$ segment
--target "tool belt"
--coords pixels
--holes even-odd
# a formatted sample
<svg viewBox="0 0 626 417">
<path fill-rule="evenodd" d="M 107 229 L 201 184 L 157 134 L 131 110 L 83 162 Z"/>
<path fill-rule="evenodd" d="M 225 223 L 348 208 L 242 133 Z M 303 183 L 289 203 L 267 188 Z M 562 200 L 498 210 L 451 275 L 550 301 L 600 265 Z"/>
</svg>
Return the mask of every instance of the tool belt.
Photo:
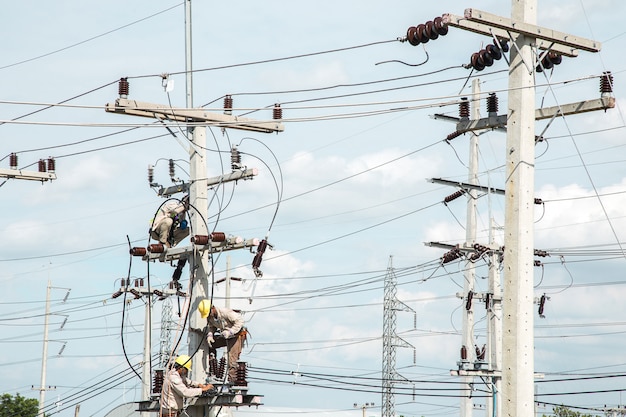
<svg viewBox="0 0 626 417">
<path fill-rule="evenodd" d="M 181 412 L 177 410 L 167 409 L 161 409 L 161 411 L 159 415 L 161 417 L 177 417 L 179 416 Z"/>
</svg>

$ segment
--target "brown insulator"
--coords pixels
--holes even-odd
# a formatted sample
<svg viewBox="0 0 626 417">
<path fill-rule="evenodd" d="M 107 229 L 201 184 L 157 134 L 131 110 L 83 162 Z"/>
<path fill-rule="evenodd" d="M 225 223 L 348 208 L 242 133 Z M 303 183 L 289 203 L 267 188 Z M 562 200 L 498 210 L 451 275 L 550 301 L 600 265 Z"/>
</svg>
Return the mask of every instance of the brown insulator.
<svg viewBox="0 0 626 417">
<path fill-rule="evenodd" d="M 247 374 L 246 363 L 244 362 L 238 362 L 237 365 L 236 378 L 235 385 L 238 386 L 247 386 Z"/>
<path fill-rule="evenodd" d="M 41 172 L 46 172 L 46 164 L 44 160 L 42 159 L 41 158 L 38 162 L 38 171 Z"/>
<path fill-rule="evenodd" d="M 214 354 L 210 354 L 209 365 L 209 375 L 212 375 L 217 376 L 218 366 L 218 364 L 217 359 L 216 359 Z"/>
<path fill-rule="evenodd" d="M 462 97 L 460 102 L 459 105 L 459 114 L 460 118 L 469 118 L 470 112 L 470 104 L 467 97 Z"/>
<path fill-rule="evenodd" d="M 13 153 L 11 153 L 10 156 L 10 168 L 13 169 L 17 169 L 18 163 L 18 159 L 17 154 Z"/>
<path fill-rule="evenodd" d="M 600 92 L 604 94 L 607 93 L 612 93 L 613 91 L 613 77 L 610 71 L 605 71 L 602 75 L 600 79 Z"/>
<path fill-rule="evenodd" d="M 467 360 L 467 348 L 464 344 L 461 348 L 461 359 L 463 360 Z"/>
<path fill-rule="evenodd" d="M 47 164 L 48 172 L 55 172 L 55 159 L 51 157 L 49 157 L 47 161 Z"/>
<path fill-rule="evenodd" d="M 210 234 L 211 241 L 216 242 L 224 242 L 226 239 L 226 234 L 223 232 L 214 232 Z"/>
<path fill-rule="evenodd" d="M 132 247 L 129 252 L 133 256 L 142 256 L 146 255 L 147 251 L 145 247 Z"/>
<path fill-rule="evenodd" d="M 283 118 L 281 105 L 277 103 L 277 104 L 274 105 L 273 112 L 273 119 L 275 120 L 279 120 Z"/>
<path fill-rule="evenodd" d="M 191 238 L 191 242 L 197 245 L 204 245 L 208 244 L 209 240 L 209 236 L 207 235 L 196 235 Z"/>
<path fill-rule="evenodd" d="M 152 392 L 156 394 L 157 393 L 161 393 L 162 391 L 163 384 L 164 380 L 164 374 L 163 370 L 155 370 L 154 372 Z"/>
<path fill-rule="evenodd" d="M 152 244 L 148 246 L 147 250 L 152 253 L 162 253 L 165 251 L 165 247 L 163 244 L 159 243 L 157 244 Z"/>
<path fill-rule="evenodd" d="M 446 203 L 446 204 L 460 197 L 466 193 L 466 191 L 462 189 L 444 198 L 444 203 Z"/>
<path fill-rule="evenodd" d="M 226 366 L 226 359 L 227 358 L 223 357 L 219 360 L 219 365 L 216 374 L 217 378 L 222 379 L 224 376 L 224 374 Z"/>
<path fill-rule="evenodd" d="M 231 168 L 234 170 L 239 169 L 242 167 L 241 162 L 241 154 L 236 145 L 233 145 L 231 149 Z"/>
<path fill-rule="evenodd" d="M 452 133 L 451 133 L 446 137 L 446 141 L 449 141 L 457 137 L 458 137 L 464 133 L 461 131 L 456 131 Z"/>
<path fill-rule="evenodd" d="M 224 113 L 229 115 L 232 114 L 233 100 L 231 95 L 226 95 L 224 98 Z"/>
<path fill-rule="evenodd" d="M 129 94 L 129 84 L 127 78 L 120 78 L 118 86 L 118 90 L 120 98 L 127 98 Z"/>
<path fill-rule="evenodd" d="M 498 98 L 495 93 L 490 93 L 487 98 L 487 111 L 490 115 L 499 113 L 498 112 Z"/>
</svg>

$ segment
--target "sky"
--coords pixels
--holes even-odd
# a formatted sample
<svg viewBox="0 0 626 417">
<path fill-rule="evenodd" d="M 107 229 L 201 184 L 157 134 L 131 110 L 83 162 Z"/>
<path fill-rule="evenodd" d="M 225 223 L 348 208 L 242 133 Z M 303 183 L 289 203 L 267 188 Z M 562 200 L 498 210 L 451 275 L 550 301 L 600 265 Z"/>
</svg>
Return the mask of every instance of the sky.
<svg viewBox="0 0 626 417">
<path fill-rule="evenodd" d="M 447 35 L 418 47 L 402 41 L 407 29 L 446 13 L 461 15 L 469 7 L 510 17 L 510 2 L 327 1 L 244 1 L 192 3 L 193 106 L 222 114 L 224 95 L 233 96 L 233 114 L 270 121 L 274 104 L 282 105 L 284 131 L 271 134 L 207 127 L 207 170 L 210 177 L 230 171 L 230 146 L 238 145 L 244 166 L 259 169 L 256 178 L 209 189 L 210 203 L 206 216 L 210 229 L 245 238 L 267 238 L 272 247 L 263 255 L 262 278 L 256 279 L 251 267 L 254 253 L 246 249 L 214 255 L 211 281 L 225 277 L 228 259 L 232 278 L 230 306 L 242 311 L 251 335 L 240 359 L 248 364 L 249 392 L 264 396 L 262 407 L 236 410 L 238 416 L 290 415 L 296 412 L 360 417 L 363 403 L 381 404 L 381 387 L 384 281 L 391 273 L 397 280 L 397 299 L 411 309 L 397 312 L 396 332 L 410 347 L 396 348 L 396 370 L 409 383 L 396 385 L 395 411 L 404 416 L 458 416 L 462 381 L 449 373 L 458 366 L 465 301 L 456 296 L 463 290 L 465 259 L 442 264 L 444 250 L 424 243 L 464 244 L 466 237 L 467 197 L 443 203 L 457 188 L 431 182 L 432 177 L 467 182 L 470 133 L 445 141 L 456 125 L 433 115 L 459 116 L 458 104 L 477 85 L 481 90 L 480 115 L 486 117 L 485 96 L 496 92 L 500 114 L 506 114 L 508 78 L 505 58 L 480 72 L 463 67 L 491 39 L 451 27 Z M 4 4 L 0 27 L 5 43 L 0 61 L 0 168 L 9 169 L 9 154 L 17 153 L 19 169 L 36 170 L 39 159 L 55 158 L 57 180 L 46 182 L 0 179 L 0 198 L 5 208 L 0 231 L 0 353 L 0 392 L 38 398 L 41 375 L 47 285 L 51 285 L 46 383 L 46 415 L 71 416 L 80 402 L 80 416 L 102 417 L 121 404 L 141 400 L 141 383 L 128 366 L 142 361 L 145 300 L 111 298 L 123 279 L 150 279 L 152 287 L 167 286 L 174 268 L 168 263 L 149 263 L 129 256 L 129 246 L 147 246 L 150 221 L 163 200 L 148 183 L 148 165 L 154 165 L 154 182 L 172 186 L 167 161 L 175 161 L 175 180 L 189 180 L 186 129 L 172 122 L 165 126 L 144 118 L 107 113 L 103 108 L 118 99 L 118 79 L 128 77 L 130 99 L 181 108 L 186 106 L 184 10 L 182 1 L 86 2 L 37 0 Z M 583 52 L 536 76 L 536 107 L 549 107 L 599 98 L 599 76 L 606 71 L 613 73 L 616 108 L 536 122 L 536 133 L 545 139 L 536 144 L 534 195 L 543 201 L 534 212 L 535 247 L 549 253 L 534 270 L 534 297 L 547 299 L 542 316 L 534 315 L 534 355 L 538 412 L 551 414 L 553 404 L 563 404 L 586 413 L 623 404 L 626 330 L 623 275 L 626 190 L 626 152 L 622 138 L 626 125 L 621 107 L 625 3 L 617 0 L 581 0 L 568 3 L 538 0 L 536 24 L 603 43 L 600 53 Z M 484 186 L 505 188 L 506 134 L 500 131 L 483 131 L 479 137 L 479 183 Z M 480 193 L 477 202 L 477 242 L 503 244 L 504 197 Z M 162 305 L 171 306 L 176 323 L 184 298 L 155 301 L 152 309 L 153 351 L 159 351 Z M 486 310 L 476 304 L 475 345 L 486 343 Z M 474 393 L 475 415 L 484 415 L 486 386 L 477 379 Z M 488 291 L 486 258 L 476 263 L 476 291 Z M 215 304 L 225 304 L 224 283 L 213 287 Z M 180 339 L 179 353 L 188 350 L 186 332 Z M 380 416 L 380 407 L 367 408 L 367 416 Z M 189 272 L 186 268 L 181 282 L 187 290 Z"/>
</svg>

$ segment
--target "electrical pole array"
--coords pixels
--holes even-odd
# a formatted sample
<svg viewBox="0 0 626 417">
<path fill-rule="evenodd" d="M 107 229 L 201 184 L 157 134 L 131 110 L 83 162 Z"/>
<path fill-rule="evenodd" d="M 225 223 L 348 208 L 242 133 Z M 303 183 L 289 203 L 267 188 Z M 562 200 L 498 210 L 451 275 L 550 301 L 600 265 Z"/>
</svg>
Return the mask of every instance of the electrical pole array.
<svg viewBox="0 0 626 417">
<path fill-rule="evenodd" d="M 466 99 L 461 101 L 459 119 L 439 114 L 435 118 L 456 122 L 456 131 L 448 136 L 448 141 L 465 133 L 488 129 L 506 131 L 506 189 L 479 186 L 476 177 L 477 145 L 475 134 L 470 138 L 470 159 L 468 184 L 432 178 L 433 182 L 459 187 L 459 191 L 444 199 L 446 204 L 464 194 L 468 195 L 466 242 L 462 245 L 449 245 L 431 241 L 427 245 L 450 250 L 442 257 L 442 264 L 464 257 L 473 262 L 488 254 L 490 260 L 488 294 L 478 294 L 473 291 L 473 266 L 467 263 L 463 299 L 467 301 L 463 323 L 463 342 L 458 370 L 451 371 L 470 384 L 474 376 L 486 377 L 490 384 L 491 400 L 487 402 L 488 416 L 524 417 L 534 414 L 534 374 L 533 259 L 535 255 L 533 225 L 534 206 L 537 200 L 534 195 L 534 144 L 543 138 L 535 135 L 535 121 L 591 111 L 611 109 L 616 103 L 609 94 L 613 90 L 611 73 L 603 73 L 601 80 L 601 98 L 535 110 L 535 74 L 561 63 L 561 56 L 576 57 L 579 49 L 588 52 L 599 52 L 600 43 L 536 26 L 537 0 L 512 0 L 511 20 L 475 9 L 466 9 L 463 17 L 447 14 L 417 27 L 408 28 L 407 39 L 413 46 L 448 33 L 448 25 L 491 37 L 494 42 L 473 55 L 467 67 L 480 72 L 510 50 L 508 113 L 497 116 L 497 98 L 492 94 L 488 99 L 488 117 L 480 118 L 476 104 L 470 120 Z M 475 242 L 475 201 L 477 191 L 505 195 L 504 247 L 496 247 L 492 230 L 487 246 Z M 471 330 L 473 321 L 472 299 L 485 301 L 489 321 L 487 343 L 482 352 L 477 348 L 474 356 Z M 461 399 L 461 417 L 470 417 L 472 410 L 471 398 Z M 498 270 L 501 257 L 504 262 L 505 280 L 501 287 Z M 475 80 L 472 100 L 475 105 L 480 94 Z"/>
</svg>

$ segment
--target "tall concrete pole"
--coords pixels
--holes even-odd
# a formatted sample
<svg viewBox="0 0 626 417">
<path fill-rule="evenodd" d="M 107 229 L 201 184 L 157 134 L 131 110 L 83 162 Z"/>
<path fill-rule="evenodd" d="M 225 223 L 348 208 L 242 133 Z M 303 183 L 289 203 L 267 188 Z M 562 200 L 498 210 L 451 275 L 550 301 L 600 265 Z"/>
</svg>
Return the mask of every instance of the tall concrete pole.
<svg viewBox="0 0 626 417">
<path fill-rule="evenodd" d="M 507 134 L 506 147 L 507 157 L 506 161 L 504 261 L 503 322 L 503 344 L 502 395 L 504 416 L 517 417 L 528 417 L 534 414 L 533 378 L 534 374 L 533 287 L 533 254 L 534 242 L 533 221 L 534 187 L 535 113 L 534 61 L 531 46 L 535 38 L 520 34 L 515 36 L 510 55 Z M 537 0 L 512 0 L 511 21 L 536 24 Z"/>
<path fill-rule="evenodd" d="M 465 308 L 463 319 L 463 327 L 462 332 L 463 344 L 467 349 L 467 359 L 471 362 L 476 359 L 474 351 L 474 312 L 473 303 L 469 302 L 469 308 Z M 477 190 L 471 189 L 468 193 L 466 217 L 466 244 L 471 245 L 476 242 L 477 194 Z M 472 131 L 469 144 L 469 158 L 468 183 L 478 185 L 478 135 Z M 463 394 L 461 397 L 461 404 L 460 417 L 471 417 L 473 412 L 473 402 L 466 390 L 474 380 L 473 376 L 465 376 L 462 380 L 466 383 L 463 387 Z M 474 263 L 468 260 L 465 265 L 464 282 L 464 296 L 468 299 L 470 292 L 473 292 L 475 288 L 475 268 Z M 476 120 L 480 118 L 480 83 L 479 79 L 474 79 L 472 85 L 471 119 Z"/>
<path fill-rule="evenodd" d="M 492 396 L 486 405 L 487 417 L 502 417 L 502 402 L 500 398 L 501 384 L 502 378 L 496 374 L 502 369 L 502 302 L 501 304 L 502 290 L 499 272 L 499 254 L 492 252 L 491 257 L 491 262 L 489 268 L 489 292 L 493 296 L 489 307 L 488 316 L 488 324 L 487 329 L 488 333 L 487 354 L 489 359 L 490 369 L 497 376 L 492 376 Z M 494 237 L 495 225 L 493 219 L 490 219 L 490 237 L 489 242 L 491 247 L 495 247 L 495 235 Z"/>
<path fill-rule="evenodd" d="M 48 332 L 50 309 L 50 301 L 51 283 L 49 279 L 48 281 L 46 295 L 46 302 L 44 324 L 43 350 L 42 357 L 42 363 L 39 400 L 39 405 L 38 416 L 43 417 L 44 413 L 43 409 L 45 400 L 45 392 L 47 360 L 48 342 Z"/>
</svg>

